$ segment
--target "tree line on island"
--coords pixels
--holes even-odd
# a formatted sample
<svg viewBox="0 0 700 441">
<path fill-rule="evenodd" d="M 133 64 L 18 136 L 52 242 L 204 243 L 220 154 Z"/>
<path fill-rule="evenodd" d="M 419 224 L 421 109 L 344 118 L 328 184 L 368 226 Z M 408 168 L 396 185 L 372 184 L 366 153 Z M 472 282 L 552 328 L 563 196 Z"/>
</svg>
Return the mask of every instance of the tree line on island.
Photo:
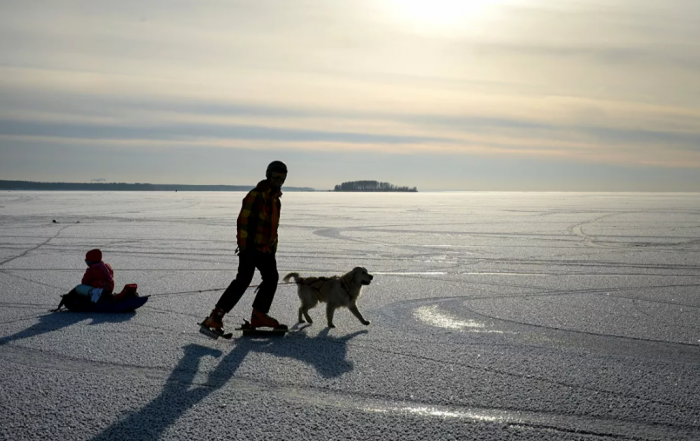
<svg viewBox="0 0 700 441">
<path fill-rule="evenodd" d="M 371 180 L 361 180 L 359 181 L 352 181 L 343 183 L 335 186 L 334 191 L 341 192 L 417 192 L 417 187 L 396 186 L 386 182 L 382 182 Z"/>
</svg>

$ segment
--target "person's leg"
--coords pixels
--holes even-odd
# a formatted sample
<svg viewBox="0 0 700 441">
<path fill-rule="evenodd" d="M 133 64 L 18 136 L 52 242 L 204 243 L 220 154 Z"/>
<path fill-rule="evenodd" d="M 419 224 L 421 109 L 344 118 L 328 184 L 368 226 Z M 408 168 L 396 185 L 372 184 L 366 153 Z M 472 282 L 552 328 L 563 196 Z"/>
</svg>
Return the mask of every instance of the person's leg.
<svg viewBox="0 0 700 441">
<path fill-rule="evenodd" d="M 74 289 L 78 294 L 87 297 L 91 297 L 91 293 L 90 292 L 93 288 L 94 287 L 88 285 L 80 284 L 81 285 L 77 285 Z"/>
<path fill-rule="evenodd" d="M 93 303 L 97 303 L 103 294 L 104 290 L 100 288 L 97 288 L 87 285 L 82 284 L 75 287 L 74 289 L 78 294 L 87 298 Z"/>
<path fill-rule="evenodd" d="M 258 312 L 265 314 L 269 312 L 277 287 L 279 276 L 275 255 L 270 253 L 258 253 L 256 265 L 260 272 L 262 280 L 253 304 L 253 309 Z"/>
<path fill-rule="evenodd" d="M 253 278 L 256 265 L 256 257 L 257 251 L 253 250 L 247 250 L 239 254 L 239 263 L 237 276 L 230 284 L 224 292 L 217 303 L 216 308 L 226 313 L 230 312 L 244 294 L 251 282 Z"/>
</svg>

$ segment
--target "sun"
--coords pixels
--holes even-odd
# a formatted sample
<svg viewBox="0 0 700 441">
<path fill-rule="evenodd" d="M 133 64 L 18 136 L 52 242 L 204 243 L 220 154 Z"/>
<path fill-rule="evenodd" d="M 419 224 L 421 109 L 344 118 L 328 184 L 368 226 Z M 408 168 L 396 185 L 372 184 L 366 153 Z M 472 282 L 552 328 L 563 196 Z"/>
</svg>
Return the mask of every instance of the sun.
<svg viewBox="0 0 700 441">
<path fill-rule="evenodd" d="M 495 6 L 502 4 L 506 0 L 384 0 L 386 10 L 395 20 L 403 23 L 420 32 L 439 33 L 452 33 L 463 29 L 481 17 Z"/>
</svg>

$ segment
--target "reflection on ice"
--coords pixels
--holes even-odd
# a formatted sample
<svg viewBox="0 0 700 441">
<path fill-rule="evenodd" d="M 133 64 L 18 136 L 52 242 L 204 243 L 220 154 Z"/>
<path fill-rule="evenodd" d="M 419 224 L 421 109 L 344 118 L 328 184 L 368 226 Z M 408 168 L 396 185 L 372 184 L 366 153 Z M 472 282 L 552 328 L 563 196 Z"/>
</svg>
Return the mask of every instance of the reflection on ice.
<svg viewBox="0 0 700 441">
<path fill-rule="evenodd" d="M 503 333 L 501 331 L 489 330 L 485 329 L 485 324 L 472 320 L 465 321 L 454 318 L 442 312 L 438 311 L 437 305 L 433 305 L 429 306 L 424 306 L 419 308 L 414 311 L 414 316 L 419 320 L 429 325 L 442 328 L 451 329 L 467 329 L 471 332 Z"/>
<path fill-rule="evenodd" d="M 460 418 L 490 422 L 503 421 L 503 418 L 483 413 L 479 413 L 471 411 L 466 411 L 444 410 L 433 407 L 394 407 L 378 408 L 376 407 L 363 409 L 370 412 L 387 413 L 409 413 L 427 417 Z"/>
<path fill-rule="evenodd" d="M 549 274 L 541 273 L 525 273 L 503 272 L 463 272 L 459 275 L 477 275 L 482 276 L 486 275 L 503 276 L 538 276 L 542 277 L 549 276 Z"/>
<path fill-rule="evenodd" d="M 448 273 L 446 272 L 427 271 L 423 272 L 377 272 L 373 271 L 372 273 L 374 274 L 383 275 L 445 275 Z"/>
</svg>

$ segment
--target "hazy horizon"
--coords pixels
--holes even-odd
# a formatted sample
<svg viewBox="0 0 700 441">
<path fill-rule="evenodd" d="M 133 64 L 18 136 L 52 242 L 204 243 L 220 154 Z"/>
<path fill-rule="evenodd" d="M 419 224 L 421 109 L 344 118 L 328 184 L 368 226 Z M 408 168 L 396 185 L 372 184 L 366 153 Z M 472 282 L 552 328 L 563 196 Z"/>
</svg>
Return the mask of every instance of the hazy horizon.
<svg viewBox="0 0 700 441">
<path fill-rule="evenodd" d="M 370 179 L 431 191 L 700 191 L 700 3 L 694 0 L 589 0 L 370 0 L 347 2 L 316 0 L 282 0 L 199 2 L 191 0 L 56 2 L 38 4 L 0 0 L 0 179 L 69 182 L 102 179 L 112 182 L 146 182 L 155 184 L 244 185 L 262 180 L 267 163 L 279 159 L 289 164 L 288 186 L 330 189 L 343 182 Z"/>
</svg>

